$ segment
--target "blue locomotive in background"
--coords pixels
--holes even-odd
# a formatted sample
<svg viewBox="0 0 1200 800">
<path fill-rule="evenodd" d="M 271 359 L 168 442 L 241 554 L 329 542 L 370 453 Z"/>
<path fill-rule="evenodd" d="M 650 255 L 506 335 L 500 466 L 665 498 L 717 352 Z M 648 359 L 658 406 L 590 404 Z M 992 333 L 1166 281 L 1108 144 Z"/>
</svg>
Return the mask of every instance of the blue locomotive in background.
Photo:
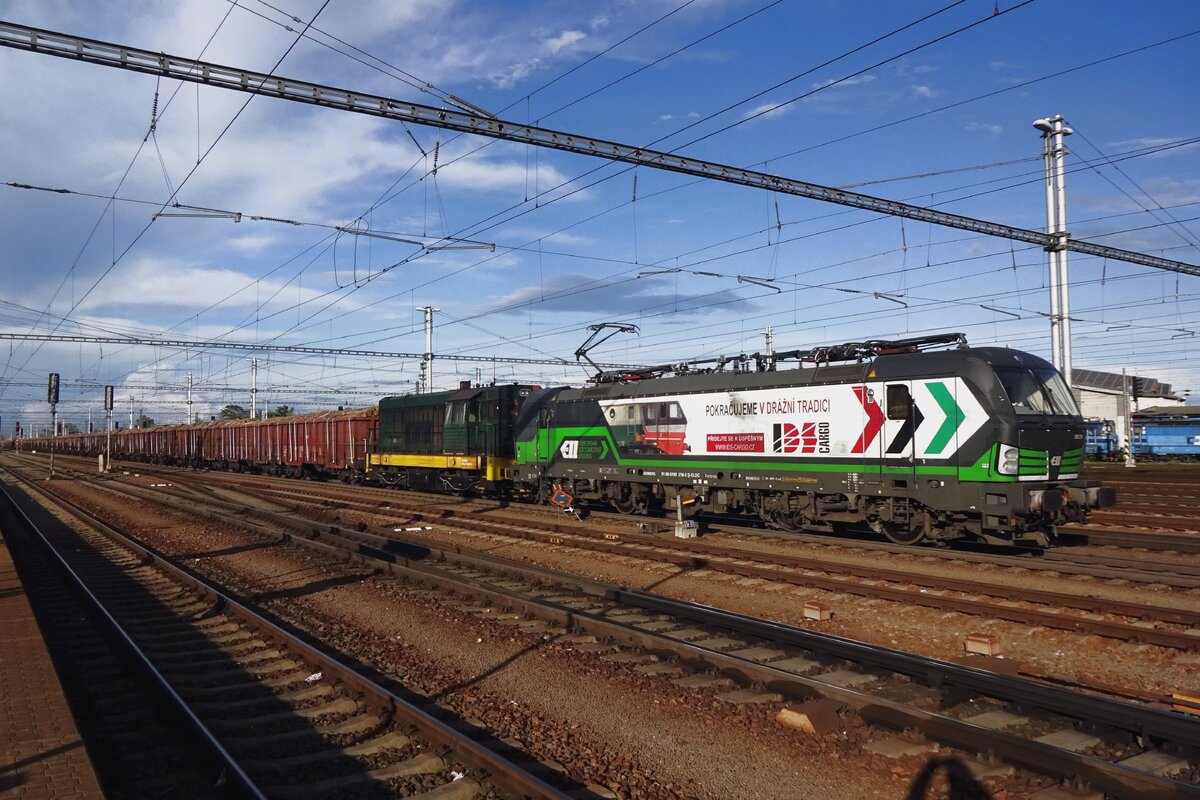
<svg viewBox="0 0 1200 800">
<path fill-rule="evenodd" d="M 1200 415 L 1134 415 L 1132 426 L 1132 451 L 1135 458 L 1173 460 L 1200 460 Z M 1087 458 L 1095 460 L 1114 460 L 1124 456 L 1119 447 L 1116 425 L 1113 421 L 1094 419 L 1086 422 L 1085 453 Z"/>
</svg>

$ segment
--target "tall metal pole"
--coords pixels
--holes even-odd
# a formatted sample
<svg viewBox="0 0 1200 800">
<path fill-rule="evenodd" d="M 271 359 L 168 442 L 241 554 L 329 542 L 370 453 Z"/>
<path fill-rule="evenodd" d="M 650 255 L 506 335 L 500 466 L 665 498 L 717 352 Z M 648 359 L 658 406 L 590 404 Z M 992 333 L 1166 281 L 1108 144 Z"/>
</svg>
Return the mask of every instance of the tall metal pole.
<svg viewBox="0 0 1200 800">
<path fill-rule="evenodd" d="M 1064 125 L 1062 116 L 1056 117 L 1054 133 L 1055 141 L 1054 154 L 1056 188 L 1055 192 L 1057 205 L 1056 214 L 1056 233 L 1058 240 L 1058 259 L 1061 321 L 1060 329 L 1063 364 L 1062 372 L 1068 387 L 1073 386 L 1073 366 L 1068 267 L 1067 229 L 1065 189 L 1065 160 L 1066 150 L 1063 138 L 1073 132 Z"/>
<path fill-rule="evenodd" d="M 257 358 L 251 358 L 251 365 L 252 376 L 251 387 L 251 408 L 250 419 L 257 419 L 257 407 L 256 403 L 257 387 Z"/>
<path fill-rule="evenodd" d="M 56 403 L 52 402 L 51 404 L 52 430 L 50 447 L 49 468 L 49 478 L 53 479 L 55 474 L 54 463 L 56 444 L 55 440 L 58 436 L 58 428 L 56 414 Z"/>
<path fill-rule="evenodd" d="M 107 423 L 104 472 L 111 470 L 111 446 L 114 399 L 115 390 L 113 385 L 106 385 L 104 388 L 104 405 L 106 412 Z"/>
<path fill-rule="evenodd" d="M 1136 467 L 1133 450 L 1132 427 L 1132 405 L 1130 397 L 1130 384 L 1126 374 L 1126 369 L 1122 367 L 1122 403 L 1124 407 L 1124 415 L 1121 421 L 1125 453 L 1125 467 Z"/>
<path fill-rule="evenodd" d="M 1064 137 L 1074 132 L 1065 125 L 1061 114 L 1053 117 L 1036 120 L 1033 124 L 1042 134 L 1044 145 L 1044 162 L 1047 216 L 1047 233 L 1052 239 L 1047 245 L 1050 292 L 1050 308 L 1052 361 L 1062 374 L 1068 386 L 1072 386 L 1073 368 L 1070 323 L 1069 282 L 1067 252 L 1069 238 L 1066 221 L 1065 180 L 1065 154 Z"/>
<path fill-rule="evenodd" d="M 429 306 L 419 308 L 424 312 L 425 350 L 422 366 L 422 371 L 418 393 L 427 393 L 433 391 L 432 367 L 433 353 L 432 349 L 433 313 L 442 310 Z"/>
<path fill-rule="evenodd" d="M 50 447 L 49 472 L 49 479 L 54 479 L 54 462 L 56 439 L 58 435 L 58 429 L 56 411 L 56 407 L 59 400 L 59 390 L 60 378 L 59 373 L 50 373 L 48 377 L 48 401 L 51 410 L 52 428 Z"/>
<path fill-rule="evenodd" d="M 193 408 L 192 390 L 193 380 L 192 373 L 188 372 L 187 377 L 187 424 L 191 425 L 195 422 Z"/>
<path fill-rule="evenodd" d="M 1051 361 L 1061 373 L 1062 367 L 1061 359 L 1059 289 L 1058 282 L 1057 253 L 1051 246 L 1047 246 L 1049 287 L 1050 291 L 1050 307 Z M 1049 132 L 1043 132 L 1044 154 L 1044 178 L 1046 198 L 1047 233 L 1052 234 L 1055 228 L 1054 221 L 1056 206 L 1054 200 L 1054 181 L 1052 171 L 1052 146 Z"/>
</svg>

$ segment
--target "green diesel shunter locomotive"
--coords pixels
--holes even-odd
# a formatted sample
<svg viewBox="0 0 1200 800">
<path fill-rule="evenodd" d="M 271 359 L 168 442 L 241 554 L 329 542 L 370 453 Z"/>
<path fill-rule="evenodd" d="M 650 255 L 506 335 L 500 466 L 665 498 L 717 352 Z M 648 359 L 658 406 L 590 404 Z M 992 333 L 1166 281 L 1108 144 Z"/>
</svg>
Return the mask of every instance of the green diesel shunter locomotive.
<svg viewBox="0 0 1200 800">
<path fill-rule="evenodd" d="M 865 523 L 899 543 L 968 538 L 999 544 L 1050 545 L 1057 524 L 1085 519 L 1088 508 L 1115 503 L 1115 492 L 1079 480 L 1085 429 L 1075 401 L 1059 373 L 1043 359 L 1020 351 L 993 347 L 969 348 L 961 333 L 892 341 L 874 341 L 720 361 L 715 367 L 697 368 L 702 362 L 621 373 L 600 373 L 589 387 L 547 389 L 530 394 L 517 421 L 515 484 L 546 500 L 607 503 L 627 514 L 666 510 L 751 513 L 784 530 L 830 530 L 847 523 Z M 786 360 L 798 361 L 797 368 L 776 368 Z"/>
<path fill-rule="evenodd" d="M 382 398 L 379 403 L 376 445 L 368 458 L 367 479 L 389 486 L 435 491 L 497 493 L 508 490 L 507 472 L 514 462 L 514 424 L 520 404 L 536 387 L 516 384 L 473 387 L 464 383 L 458 390 Z"/>
</svg>

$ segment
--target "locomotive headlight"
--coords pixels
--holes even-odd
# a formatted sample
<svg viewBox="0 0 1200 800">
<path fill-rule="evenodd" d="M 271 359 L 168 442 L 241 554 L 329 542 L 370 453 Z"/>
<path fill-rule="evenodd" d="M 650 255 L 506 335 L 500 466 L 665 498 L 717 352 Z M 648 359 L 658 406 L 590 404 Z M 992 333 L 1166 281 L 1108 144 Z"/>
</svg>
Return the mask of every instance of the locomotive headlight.
<svg viewBox="0 0 1200 800">
<path fill-rule="evenodd" d="M 1019 448 L 1005 445 L 1000 445 L 1000 455 L 997 465 L 997 470 L 1000 474 L 1011 475 L 1017 475 L 1019 471 Z"/>
</svg>

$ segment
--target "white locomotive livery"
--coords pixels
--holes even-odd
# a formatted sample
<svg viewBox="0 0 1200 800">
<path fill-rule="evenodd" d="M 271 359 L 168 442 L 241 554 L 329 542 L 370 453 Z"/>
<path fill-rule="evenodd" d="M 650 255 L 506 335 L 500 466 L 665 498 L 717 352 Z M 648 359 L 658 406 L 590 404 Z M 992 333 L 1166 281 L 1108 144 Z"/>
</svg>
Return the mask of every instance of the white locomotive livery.
<svg viewBox="0 0 1200 800">
<path fill-rule="evenodd" d="M 657 447 L 662 453 L 700 455 L 752 454 L 783 459 L 798 455 L 830 459 L 867 454 L 877 457 L 916 457 L 929 460 L 948 460 L 958 452 L 960 446 L 985 425 L 989 417 L 979 400 L 959 377 L 938 380 L 921 380 L 906 382 L 913 404 L 913 419 L 888 419 L 883 406 L 888 384 L 876 382 L 862 384 L 762 389 L 733 393 L 728 391 L 636 399 L 598 401 L 611 430 L 634 430 L 634 444 Z M 618 452 L 630 449 L 628 434 L 616 440 Z"/>
</svg>

